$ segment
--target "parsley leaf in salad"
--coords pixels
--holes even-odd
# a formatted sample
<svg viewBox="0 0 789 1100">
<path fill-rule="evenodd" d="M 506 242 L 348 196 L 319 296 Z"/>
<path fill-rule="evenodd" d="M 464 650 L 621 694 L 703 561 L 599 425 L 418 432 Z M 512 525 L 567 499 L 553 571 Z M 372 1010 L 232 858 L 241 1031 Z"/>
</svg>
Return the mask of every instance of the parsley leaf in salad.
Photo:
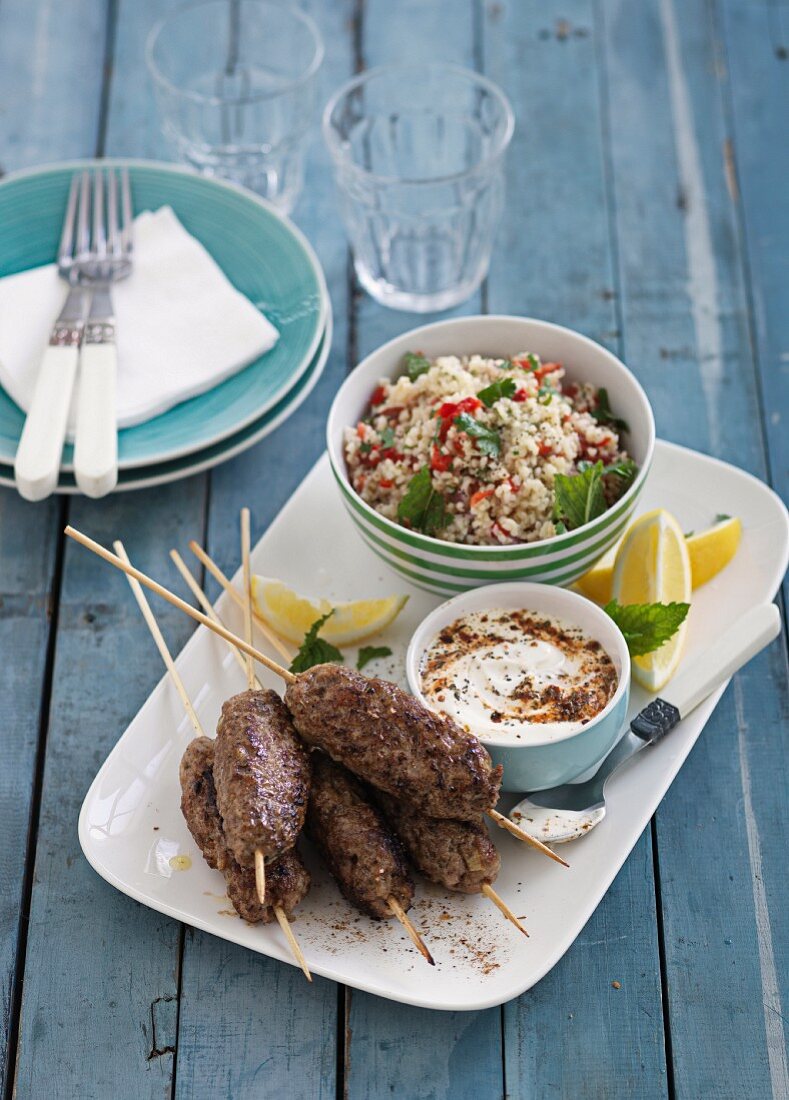
<svg viewBox="0 0 789 1100">
<path fill-rule="evenodd" d="M 478 392 L 477 397 L 482 401 L 485 406 L 490 407 L 497 401 L 502 398 L 510 398 L 515 394 L 517 387 L 514 379 L 508 377 L 492 383 Z"/>
<path fill-rule="evenodd" d="M 600 423 L 611 427 L 619 431 L 629 432 L 629 428 L 626 421 L 613 415 L 610 405 L 607 389 L 603 387 L 599 387 L 597 394 L 597 404 L 590 412 L 594 419 Z"/>
<path fill-rule="evenodd" d="M 482 424 L 468 413 L 464 412 L 456 416 L 453 422 L 456 427 L 474 439 L 480 452 L 495 459 L 499 457 L 501 446 L 501 438 L 499 432 Z"/>
<path fill-rule="evenodd" d="M 431 365 L 430 360 L 424 356 L 417 353 L 408 352 L 404 357 L 403 365 L 410 380 L 413 382 L 419 377 L 430 369 Z"/>
<path fill-rule="evenodd" d="M 333 662 L 341 663 L 345 660 L 339 649 L 318 635 L 320 629 L 333 613 L 332 609 L 314 622 L 307 632 L 297 654 L 290 665 L 290 672 L 295 673 L 303 672 L 317 664 Z"/>
<path fill-rule="evenodd" d="M 624 636 L 631 656 L 638 657 L 650 653 L 659 648 L 674 635 L 687 616 L 690 604 L 681 602 L 622 605 L 614 599 L 604 606 L 604 610 L 618 626 Z"/>
<path fill-rule="evenodd" d="M 386 426 L 380 434 L 381 439 L 380 446 L 383 451 L 394 447 L 395 441 L 395 433 L 391 426 Z"/>
<path fill-rule="evenodd" d="M 446 503 L 442 495 L 433 488 L 430 468 L 426 464 L 411 478 L 404 496 L 398 504 L 397 517 L 411 528 L 431 536 L 448 524 L 450 517 L 446 508 Z"/>
<path fill-rule="evenodd" d="M 392 651 L 390 647 L 386 646 L 363 646 L 359 650 L 356 668 L 361 671 L 368 663 L 374 660 L 384 658 L 392 655 Z"/>
</svg>

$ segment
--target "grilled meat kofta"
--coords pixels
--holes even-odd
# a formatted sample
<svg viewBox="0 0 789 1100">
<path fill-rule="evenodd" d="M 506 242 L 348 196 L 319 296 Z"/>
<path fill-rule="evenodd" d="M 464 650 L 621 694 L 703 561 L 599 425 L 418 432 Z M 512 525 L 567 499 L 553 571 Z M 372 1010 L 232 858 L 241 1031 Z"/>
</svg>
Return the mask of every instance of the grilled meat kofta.
<svg viewBox="0 0 789 1100">
<path fill-rule="evenodd" d="M 500 856 L 490 837 L 481 816 L 476 822 L 432 818 L 403 806 L 390 796 L 377 791 L 375 797 L 389 823 L 402 842 L 411 861 L 425 877 L 449 890 L 470 894 L 481 892 L 482 886 L 495 882 L 500 869 Z"/>
<path fill-rule="evenodd" d="M 310 876 L 297 851 L 292 848 L 269 866 L 266 881 L 267 904 L 262 906 L 258 900 L 254 870 L 240 866 L 227 846 L 217 803 L 213 772 L 215 743 L 207 737 L 197 737 L 187 747 L 181 761 L 179 772 L 182 793 L 181 809 L 192 837 L 211 868 L 221 871 L 225 878 L 228 896 L 238 915 L 251 923 L 269 923 L 276 919 L 274 908 L 280 907 L 289 918 L 293 911 L 309 890 Z"/>
<path fill-rule="evenodd" d="M 447 718 L 433 713 L 392 682 L 367 676 L 337 664 L 319 664 L 300 674 L 286 686 L 285 701 L 299 735 L 309 744 L 320 749 L 364 780 L 415 810 L 436 818 L 474 821 L 497 803 L 503 767 L 494 768 L 489 755 L 478 739 Z"/>
<path fill-rule="evenodd" d="M 237 862 L 244 868 L 254 868 L 255 850 L 261 850 L 268 863 L 293 847 L 304 824 L 310 786 L 310 766 L 307 752 L 295 732 L 288 710 L 278 695 L 272 690 L 247 690 L 228 699 L 223 705 L 217 728 L 213 774 L 226 842 Z"/>
<path fill-rule="evenodd" d="M 410 908 L 414 890 L 400 842 L 392 833 L 379 810 L 370 803 L 363 787 L 355 777 L 321 752 L 313 755 L 313 778 L 307 818 L 307 835 L 322 855 L 344 896 L 356 907 L 375 920 L 386 920 L 394 916 L 387 900 L 392 896 L 406 912 Z"/>
</svg>

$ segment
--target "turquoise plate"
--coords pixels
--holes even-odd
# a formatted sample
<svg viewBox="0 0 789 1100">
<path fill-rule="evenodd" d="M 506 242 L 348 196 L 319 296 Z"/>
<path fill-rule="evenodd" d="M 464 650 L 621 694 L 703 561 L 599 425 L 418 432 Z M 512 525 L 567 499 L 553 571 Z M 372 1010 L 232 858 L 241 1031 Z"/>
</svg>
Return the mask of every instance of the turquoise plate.
<svg viewBox="0 0 789 1100">
<path fill-rule="evenodd" d="M 261 417 L 219 442 L 192 454 L 140 469 L 134 468 L 120 471 L 115 492 L 143 489 L 188 477 L 229 460 L 257 443 L 288 419 L 306 399 L 323 373 L 331 347 L 333 328 L 332 313 L 329 307 L 324 332 L 317 350 L 305 373 L 286 395 Z M 73 473 L 61 470 L 56 490 L 58 494 L 78 494 Z M 14 472 L 12 466 L 0 462 L 0 486 L 15 488 Z"/>
<path fill-rule="evenodd" d="M 110 160 L 74 162 L 10 175 L 0 182 L 0 277 L 54 261 L 70 178 L 76 168 L 98 164 L 123 164 L 130 169 L 135 212 L 169 204 L 184 225 L 207 249 L 236 288 L 264 312 L 281 334 L 275 347 L 239 373 L 204 394 L 177 405 L 162 415 L 119 433 L 119 468 L 140 467 L 175 459 L 213 445 L 259 419 L 287 393 L 312 364 L 325 327 L 328 298 L 323 274 L 313 251 L 300 231 L 261 198 L 229 183 L 208 179 L 179 166 L 145 162 Z M 25 415 L 0 387 L 0 462 L 13 464 Z M 71 470 L 73 448 L 65 446 L 62 467 Z"/>
</svg>

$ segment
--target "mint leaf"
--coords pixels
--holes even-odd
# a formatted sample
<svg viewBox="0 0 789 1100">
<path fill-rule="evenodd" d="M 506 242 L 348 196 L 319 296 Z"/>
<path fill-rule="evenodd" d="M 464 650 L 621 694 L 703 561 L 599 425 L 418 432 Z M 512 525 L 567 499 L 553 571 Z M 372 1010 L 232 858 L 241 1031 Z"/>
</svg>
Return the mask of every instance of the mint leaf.
<svg viewBox="0 0 789 1100">
<path fill-rule="evenodd" d="M 477 393 L 477 397 L 488 407 L 491 407 L 496 401 L 502 398 L 510 398 L 515 394 L 517 387 L 514 379 L 508 377 L 499 381 L 495 381 Z"/>
<path fill-rule="evenodd" d="M 614 598 L 603 609 L 618 626 L 624 636 L 631 656 L 636 657 L 650 653 L 659 648 L 674 635 L 688 614 L 690 604 L 675 602 L 667 604 L 661 603 L 626 605 L 620 605 Z"/>
<path fill-rule="evenodd" d="M 414 529 L 430 535 L 447 525 L 451 517 L 446 509 L 446 504 L 442 495 L 433 489 L 430 469 L 425 464 L 410 481 L 405 494 L 398 506 L 397 515 L 399 520 Z"/>
<path fill-rule="evenodd" d="M 475 440 L 479 451 L 483 454 L 493 458 L 499 458 L 501 443 L 499 432 L 482 424 L 468 413 L 462 413 L 455 418 L 453 423 L 459 430 L 463 431 Z"/>
<path fill-rule="evenodd" d="M 387 657 L 392 655 L 392 649 L 386 646 L 365 646 L 360 648 L 357 661 L 357 669 L 361 670 L 371 661 L 378 659 Z"/>
<path fill-rule="evenodd" d="M 592 417 L 600 423 L 612 427 L 619 431 L 630 431 L 626 421 L 620 418 L 615 417 L 611 409 L 609 401 L 608 393 L 606 388 L 600 387 L 597 393 L 597 403 L 594 409 L 590 410 Z"/>
<path fill-rule="evenodd" d="M 430 369 L 432 363 L 427 358 L 419 354 L 409 352 L 404 356 L 403 365 L 408 376 L 412 382 Z"/>
<path fill-rule="evenodd" d="M 610 475 L 614 475 L 621 479 L 625 484 L 625 488 L 629 486 L 633 481 L 638 471 L 638 466 L 632 459 L 626 458 L 605 467 L 603 472 L 605 476 Z M 623 487 L 622 492 L 625 492 Z"/>
<path fill-rule="evenodd" d="M 556 474 L 554 482 L 554 501 L 553 520 L 563 522 L 567 530 L 573 530 L 602 515 L 607 507 L 601 480 L 604 471 L 603 462 L 585 465 L 579 473 L 572 475 Z"/>
<path fill-rule="evenodd" d="M 341 652 L 334 646 L 324 639 L 317 636 L 320 629 L 333 613 L 332 609 L 313 623 L 307 632 L 300 648 L 290 666 L 290 672 L 295 673 L 303 672 L 317 664 L 336 662 L 342 663 L 344 658 Z"/>
</svg>

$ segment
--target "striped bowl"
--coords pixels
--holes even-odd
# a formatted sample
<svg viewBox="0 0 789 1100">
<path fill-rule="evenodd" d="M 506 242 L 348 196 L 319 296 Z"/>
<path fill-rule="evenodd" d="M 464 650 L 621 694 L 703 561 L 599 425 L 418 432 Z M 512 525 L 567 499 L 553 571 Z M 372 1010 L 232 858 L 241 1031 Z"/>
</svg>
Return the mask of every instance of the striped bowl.
<svg viewBox="0 0 789 1100">
<path fill-rule="evenodd" d="M 539 320 L 507 316 L 470 316 L 422 326 L 392 340 L 364 359 L 342 384 L 331 407 L 327 427 L 328 453 L 344 504 L 364 540 L 380 558 L 416 586 L 444 596 L 500 581 L 522 580 L 568 586 L 592 566 L 619 538 L 630 518 L 646 478 L 654 451 L 655 431 L 652 409 L 641 386 L 619 359 L 597 343 L 569 329 Z M 506 546 L 473 546 L 447 542 L 404 528 L 379 514 L 359 497 L 349 483 L 343 452 L 343 431 L 367 414 L 372 391 L 382 379 L 395 377 L 406 351 L 418 351 L 427 356 L 481 354 L 499 358 L 530 352 L 547 361 L 563 362 L 569 378 L 607 388 L 612 407 L 630 426 L 625 445 L 640 468 L 635 481 L 615 506 L 599 518 L 571 532 L 542 541 Z"/>
</svg>

